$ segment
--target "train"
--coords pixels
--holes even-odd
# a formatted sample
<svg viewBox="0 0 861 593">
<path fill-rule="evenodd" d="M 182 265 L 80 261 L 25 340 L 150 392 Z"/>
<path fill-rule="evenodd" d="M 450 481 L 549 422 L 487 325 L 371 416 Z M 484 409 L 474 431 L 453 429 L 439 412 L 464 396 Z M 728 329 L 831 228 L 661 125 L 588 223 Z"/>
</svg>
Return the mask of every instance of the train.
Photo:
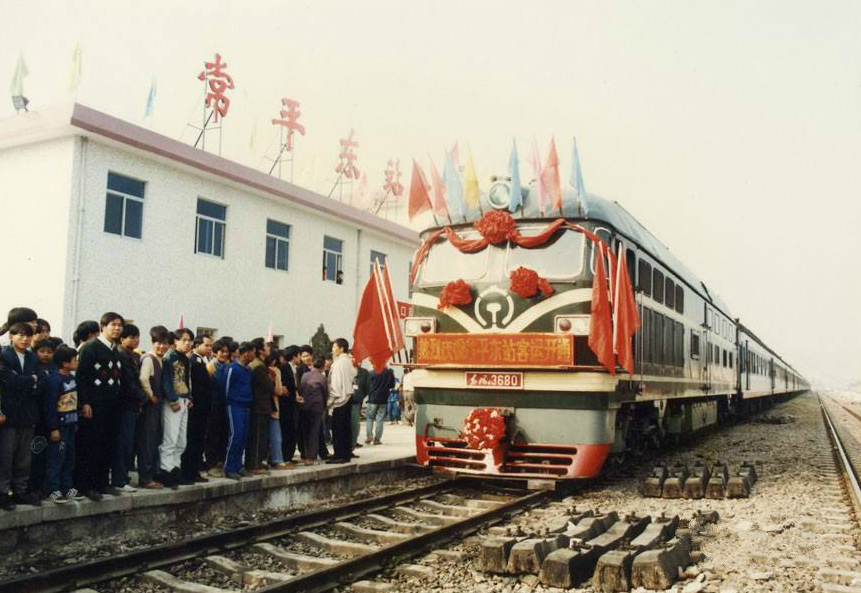
<svg viewBox="0 0 861 593">
<path fill-rule="evenodd" d="M 736 317 L 712 288 L 690 270 L 620 204 L 589 193 L 564 190 L 561 204 L 547 213 L 536 186 L 521 189 L 522 205 L 511 212 L 511 180 L 496 178 L 474 212 L 446 224 L 433 224 L 419 234 L 422 242 L 411 267 L 410 312 L 403 325 L 411 347 L 405 383 L 415 407 L 415 434 L 417 463 L 442 471 L 529 480 L 539 483 L 595 478 L 606 464 L 640 450 L 658 447 L 719 423 L 735 414 L 746 414 L 808 390 L 808 380 Z M 615 342 L 629 353 L 628 371 L 620 364 L 603 365 L 589 343 L 593 327 L 597 276 L 605 280 L 610 302 L 621 301 L 620 280 L 623 263 L 639 326 L 628 341 Z"/>
</svg>

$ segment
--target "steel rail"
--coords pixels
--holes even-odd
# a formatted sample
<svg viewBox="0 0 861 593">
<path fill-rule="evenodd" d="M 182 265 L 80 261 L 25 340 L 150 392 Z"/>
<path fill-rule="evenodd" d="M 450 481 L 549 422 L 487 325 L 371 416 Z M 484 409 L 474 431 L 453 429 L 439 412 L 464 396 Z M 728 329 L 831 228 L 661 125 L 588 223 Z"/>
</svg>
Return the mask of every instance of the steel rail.
<svg viewBox="0 0 861 593">
<path fill-rule="evenodd" d="M 178 562 L 204 554 L 211 554 L 220 550 L 231 549 L 279 537 L 299 529 L 303 529 L 368 513 L 398 504 L 450 491 L 456 488 L 475 486 L 476 480 L 452 479 L 413 490 L 384 495 L 335 507 L 308 511 L 266 523 L 242 527 L 228 531 L 195 537 L 187 540 L 163 544 L 110 557 L 88 561 L 33 574 L 21 575 L 0 581 L 0 593 L 49 593 L 80 588 Z"/>
<path fill-rule="evenodd" d="M 321 593 L 357 580 L 372 573 L 382 570 L 387 564 L 414 556 L 432 547 L 437 546 L 456 537 L 476 530 L 482 526 L 515 511 L 542 503 L 553 495 L 547 490 L 534 492 L 505 503 L 500 506 L 464 519 L 460 521 L 382 548 L 376 551 L 349 559 L 333 566 L 302 574 L 290 580 L 275 584 L 259 589 L 257 593 Z"/>
<path fill-rule="evenodd" d="M 853 508 L 856 512 L 856 516 L 861 506 L 861 489 L 855 467 L 847 454 L 839 434 L 828 412 L 824 401 L 820 397 L 821 410 L 831 439 L 834 444 L 837 455 L 841 462 L 848 485 L 848 489 Z"/>
</svg>

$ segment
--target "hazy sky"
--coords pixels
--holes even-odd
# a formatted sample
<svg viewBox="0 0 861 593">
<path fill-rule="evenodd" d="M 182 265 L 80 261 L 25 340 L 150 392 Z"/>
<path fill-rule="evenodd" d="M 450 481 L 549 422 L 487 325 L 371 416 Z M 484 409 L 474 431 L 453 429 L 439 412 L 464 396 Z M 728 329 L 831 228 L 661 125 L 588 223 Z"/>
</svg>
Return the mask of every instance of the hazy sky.
<svg viewBox="0 0 861 593">
<path fill-rule="evenodd" d="M 366 169 L 372 186 L 380 184 L 387 157 L 400 157 L 407 185 L 410 158 L 432 155 L 440 166 L 443 148 L 470 143 L 479 173 L 505 172 L 512 136 L 525 149 L 536 136 L 543 152 L 554 134 L 567 179 L 572 134 L 577 136 L 587 190 L 622 203 L 728 302 L 730 310 L 804 373 L 816 379 L 842 382 L 861 379 L 861 66 L 861 3 L 854 1 L 769 1 L 417 2 L 217 2 L 49 2 L 4 0 L 0 6 L 0 83 L 8 86 L 19 51 L 31 70 L 24 87 L 35 108 L 67 100 L 71 60 L 76 41 L 83 49 L 83 77 L 76 100 L 170 136 L 190 140 L 185 123 L 200 111 L 202 62 L 220 51 L 236 83 L 224 132 L 226 157 L 257 167 L 276 133 L 270 122 L 285 95 L 300 101 L 308 136 L 297 139 L 297 181 L 320 191 L 337 155 L 338 140 L 355 127 L 360 168 Z M 154 118 L 143 121 L 144 106 L 152 77 L 158 81 Z M 11 102 L 2 100 L 0 118 L 12 115 Z M 256 126 L 257 140 L 253 153 L 249 141 Z"/>
</svg>

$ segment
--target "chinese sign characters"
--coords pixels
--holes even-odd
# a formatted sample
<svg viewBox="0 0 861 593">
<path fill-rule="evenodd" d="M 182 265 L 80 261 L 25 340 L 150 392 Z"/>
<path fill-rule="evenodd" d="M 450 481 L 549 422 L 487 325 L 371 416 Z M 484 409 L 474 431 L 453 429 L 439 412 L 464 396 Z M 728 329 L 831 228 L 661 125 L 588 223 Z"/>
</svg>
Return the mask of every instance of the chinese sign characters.
<svg viewBox="0 0 861 593">
<path fill-rule="evenodd" d="M 420 365 L 442 365 L 488 367 L 537 367 L 572 366 L 574 362 L 574 339 L 573 335 L 525 334 L 437 334 L 416 336 L 416 363 Z"/>
<path fill-rule="evenodd" d="M 230 100 L 225 93 L 229 89 L 235 89 L 232 77 L 224 71 L 228 66 L 226 62 L 222 62 L 220 54 L 216 53 L 214 62 L 205 62 L 205 70 L 198 75 L 198 79 L 204 81 L 208 82 L 209 90 L 205 99 L 205 104 L 213 110 L 214 114 L 214 122 L 217 123 L 220 115 L 223 119 L 227 114 L 230 106 Z"/>
<path fill-rule="evenodd" d="M 281 101 L 283 107 L 280 112 L 281 119 L 272 119 L 272 125 L 283 125 L 287 130 L 287 136 L 285 144 L 285 150 L 289 152 L 292 151 L 292 138 L 294 131 L 298 132 L 304 136 L 305 134 L 305 127 L 297 121 L 302 112 L 298 110 L 299 102 L 285 97 Z"/>
<path fill-rule="evenodd" d="M 349 179 L 359 179 L 359 171 L 353 162 L 358 158 L 354 151 L 359 145 L 358 141 L 353 140 L 354 130 L 351 129 L 348 138 L 340 140 L 341 151 L 339 155 L 339 162 L 335 170 L 338 173 L 342 174 Z"/>
</svg>

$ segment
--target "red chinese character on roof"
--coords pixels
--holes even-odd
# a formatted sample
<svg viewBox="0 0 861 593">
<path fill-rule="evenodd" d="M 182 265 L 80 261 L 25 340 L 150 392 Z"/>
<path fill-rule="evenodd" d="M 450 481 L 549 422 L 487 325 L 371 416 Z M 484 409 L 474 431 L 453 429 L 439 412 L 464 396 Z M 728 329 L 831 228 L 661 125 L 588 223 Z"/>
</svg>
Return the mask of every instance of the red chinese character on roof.
<svg viewBox="0 0 861 593">
<path fill-rule="evenodd" d="M 387 163 L 387 167 L 385 171 L 385 182 L 383 186 L 383 189 L 386 194 L 390 192 L 396 197 L 400 197 L 403 192 L 403 186 L 400 182 L 401 172 L 399 166 L 399 158 L 393 162 L 390 158 Z"/>
<path fill-rule="evenodd" d="M 298 131 L 301 135 L 305 135 L 305 127 L 297 122 L 302 112 L 298 110 L 300 102 L 287 98 L 282 98 L 282 106 L 286 106 L 288 109 L 281 109 L 280 114 L 283 119 L 272 119 L 272 124 L 277 125 L 281 125 L 287 128 L 286 151 L 292 151 L 292 136 L 294 131 Z"/>
<path fill-rule="evenodd" d="M 198 80 L 207 80 L 210 91 L 206 97 L 205 104 L 214 110 L 214 122 L 218 123 L 219 114 L 222 118 L 226 116 L 230 105 L 230 100 L 225 94 L 226 89 L 235 89 L 232 77 L 224 71 L 227 66 L 227 62 L 222 62 L 220 54 L 216 53 L 214 62 L 205 62 L 205 70 L 198 75 Z"/>
<path fill-rule="evenodd" d="M 340 139 L 341 150 L 339 157 L 340 161 L 335 170 L 338 173 L 343 173 L 344 176 L 350 179 L 359 179 L 359 171 L 353 163 L 357 158 L 353 149 L 358 147 L 359 143 L 353 140 L 354 130 L 351 129 L 349 137 L 345 139 Z"/>
</svg>

